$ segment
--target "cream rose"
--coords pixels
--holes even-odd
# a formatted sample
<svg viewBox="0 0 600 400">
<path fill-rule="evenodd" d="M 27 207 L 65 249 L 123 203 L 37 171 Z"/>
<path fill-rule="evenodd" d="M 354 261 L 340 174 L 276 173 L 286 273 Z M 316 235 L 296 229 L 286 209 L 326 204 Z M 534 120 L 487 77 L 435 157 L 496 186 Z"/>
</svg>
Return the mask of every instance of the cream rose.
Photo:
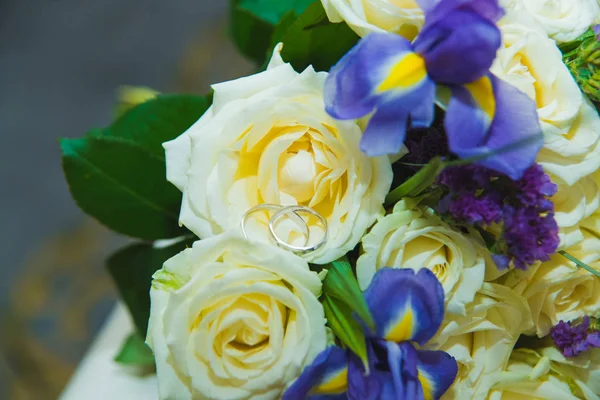
<svg viewBox="0 0 600 400">
<path fill-rule="evenodd" d="M 584 97 L 574 79 L 562 61 L 562 56 L 555 44 L 536 24 L 522 19 L 510 12 L 500 23 L 504 45 L 499 50 L 491 71 L 534 99 L 537 103 L 539 116 L 546 143 L 538 156 L 538 162 L 549 172 L 571 185 L 583 177 L 592 173 L 600 167 L 600 118 L 594 108 Z"/>
<path fill-rule="evenodd" d="M 513 271 L 505 277 L 504 283 L 508 286 L 514 288 L 517 293 L 522 293 L 527 300 L 532 312 L 535 330 L 527 333 L 535 333 L 540 337 L 546 336 L 552 327 L 562 320 L 569 321 L 587 315 L 597 315 L 600 311 L 600 280 L 588 271 L 578 268 L 575 264 L 558 253 L 551 257 L 550 261 L 533 266 L 527 271 Z M 583 239 L 580 243 L 568 249 L 568 253 L 596 269 L 600 271 L 600 239 L 585 229 L 582 229 Z"/>
<path fill-rule="evenodd" d="M 597 208 L 595 212 L 590 216 L 581 222 L 580 227 L 587 229 L 591 233 L 597 237 L 600 237 L 600 208 Z M 600 177 L 600 171 L 596 175 L 595 173 L 596 178 Z M 595 181 L 599 184 L 598 180 Z"/>
<path fill-rule="evenodd" d="M 432 209 L 421 207 L 410 208 L 405 201 L 400 201 L 394 208 L 392 213 L 380 219 L 362 240 L 363 253 L 358 259 L 356 268 L 358 283 L 363 290 L 367 288 L 377 271 L 383 267 L 410 268 L 416 270 L 427 268 L 433 271 L 443 286 L 448 312 L 465 315 L 467 305 L 472 302 L 476 292 L 482 287 L 486 268 L 486 262 L 478 245 L 469 237 L 453 229 L 436 216 Z"/>
<path fill-rule="evenodd" d="M 323 308 L 318 300 L 321 289 L 321 282 L 318 276 L 309 270 L 306 261 L 273 245 L 247 241 L 231 233 L 225 233 L 196 243 L 171 259 L 154 275 L 151 291 L 151 310 L 147 341 L 155 353 L 160 399 L 275 399 L 280 397 L 284 390 L 326 346 L 326 334 Z"/>
<path fill-rule="evenodd" d="M 374 223 L 390 188 L 392 177 L 390 160 L 386 157 L 369 158 L 359 150 L 362 132 L 356 121 L 337 121 L 325 112 L 322 90 L 327 73 L 317 73 L 310 67 L 300 74 L 280 59 L 278 45 L 268 70 L 259 74 L 215 85 L 213 106 L 189 130 L 173 141 L 165 143 L 168 179 L 184 193 L 179 221 L 203 239 L 233 228 L 238 229 L 243 214 L 252 207 L 264 203 L 308 206 L 325 218 L 328 225 L 328 241 L 324 246 L 305 257 L 313 263 L 326 263 L 336 259 L 355 247 L 368 227 Z M 306 239 L 299 227 L 285 219 L 278 234 L 284 242 L 303 247 Z M 249 236 L 268 239 L 267 215 L 256 213 L 248 220 L 247 229 Z M 316 242 L 323 238 L 323 227 L 317 218 L 308 218 L 311 240 Z"/>
<path fill-rule="evenodd" d="M 505 368 L 516 341 L 522 332 L 531 329 L 532 323 L 530 310 L 524 298 L 508 288 L 497 284 L 485 283 L 475 297 L 474 301 L 467 306 L 467 314 L 463 316 L 447 315 L 439 331 L 426 347 L 432 350 L 443 350 L 455 358 L 459 367 L 455 382 L 441 399 L 486 399 L 491 388 L 496 382 Z"/>
<path fill-rule="evenodd" d="M 410 40 L 414 39 L 424 24 L 424 14 L 416 0 L 321 0 L 329 20 L 335 23 L 345 21 L 360 37 L 372 32 L 388 31 L 399 34 Z"/>
<path fill-rule="evenodd" d="M 556 370 L 562 372 L 565 376 L 569 376 L 578 388 L 584 398 L 589 399 L 600 400 L 600 349 L 592 348 L 576 357 L 567 358 L 554 346 L 538 349 L 539 354 L 549 359 Z"/>
<path fill-rule="evenodd" d="M 490 395 L 488 400 L 537 399 L 560 400 L 576 400 L 580 399 L 593 400 L 598 400 L 600 392 L 600 351 L 596 349 L 590 351 L 587 360 L 583 360 L 579 357 L 573 360 L 567 360 L 554 348 L 544 348 L 536 350 L 521 348 L 513 351 L 508 365 Z"/>
<path fill-rule="evenodd" d="M 552 181 L 557 184 L 558 188 L 557 192 L 552 198 L 555 208 L 555 218 L 560 230 L 559 234 L 561 241 L 560 246 L 564 249 L 568 249 L 583 240 L 583 235 L 580 229 L 580 223 L 598 210 L 600 203 L 600 189 L 598 186 L 597 174 L 584 177 L 571 186 L 560 179 L 550 174 Z"/>
<path fill-rule="evenodd" d="M 567 42 L 575 39 L 586 31 L 594 22 L 600 14 L 600 8 L 597 0 L 501 0 L 500 2 L 503 7 L 508 10 L 520 13 L 526 13 L 532 16 L 544 29 L 549 36 L 558 42 Z"/>
</svg>

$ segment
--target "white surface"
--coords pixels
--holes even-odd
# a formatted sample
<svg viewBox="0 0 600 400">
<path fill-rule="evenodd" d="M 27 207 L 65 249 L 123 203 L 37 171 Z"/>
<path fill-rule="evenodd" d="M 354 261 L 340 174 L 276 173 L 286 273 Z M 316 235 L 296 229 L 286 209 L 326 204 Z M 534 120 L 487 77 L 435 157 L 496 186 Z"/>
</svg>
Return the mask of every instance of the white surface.
<svg viewBox="0 0 600 400">
<path fill-rule="evenodd" d="M 158 394 L 155 376 L 140 377 L 133 374 L 131 370 L 127 369 L 113 361 L 124 340 L 134 329 L 129 314 L 122 304 L 118 304 L 112 312 L 104 326 L 59 399 L 64 400 L 158 400 Z"/>
</svg>

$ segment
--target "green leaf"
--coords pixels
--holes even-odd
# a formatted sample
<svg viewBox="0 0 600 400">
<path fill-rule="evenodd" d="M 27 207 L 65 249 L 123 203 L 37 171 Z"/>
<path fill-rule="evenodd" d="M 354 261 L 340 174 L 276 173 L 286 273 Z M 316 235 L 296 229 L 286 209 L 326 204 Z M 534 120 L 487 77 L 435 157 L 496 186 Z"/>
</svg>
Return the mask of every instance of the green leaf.
<svg viewBox="0 0 600 400">
<path fill-rule="evenodd" d="M 147 346 L 142 337 L 137 332 L 129 336 L 125 341 L 115 359 L 115 361 L 121 364 L 132 366 L 150 367 L 155 365 L 155 360 L 151 349 Z"/>
<path fill-rule="evenodd" d="M 126 112 L 104 131 L 104 135 L 118 138 L 127 139 L 138 144 L 159 157 L 164 159 L 164 151 L 162 144 L 177 137 L 183 133 L 204 114 L 211 104 L 209 96 L 181 95 L 159 95 L 153 99 L 143 102 Z"/>
<path fill-rule="evenodd" d="M 345 23 L 329 23 L 321 2 L 313 2 L 295 22 L 290 25 L 283 37 L 284 46 L 282 52 L 283 61 L 290 62 L 297 71 L 302 71 L 311 64 L 317 71 L 327 71 L 358 42 L 359 38 Z"/>
<path fill-rule="evenodd" d="M 386 206 L 393 205 L 404 197 L 416 197 L 433 184 L 439 174 L 445 166 L 443 160 L 439 157 L 434 157 L 430 162 L 423 167 L 414 175 L 398 187 L 391 191 L 386 198 L 385 202 Z"/>
<path fill-rule="evenodd" d="M 122 298 L 130 312 L 138 332 L 142 338 L 146 336 L 150 309 L 150 300 L 149 293 L 152 281 L 152 275 L 163 266 L 165 261 L 182 251 L 192 243 L 189 241 L 181 241 L 168 247 L 160 248 L 155 248 L 152 244 L 142 243 L 131 245 L 119 251 L 109 258 L 107 262 L 107 268 L 116 284 Z"/>
<path fill-rule="evenodd" d="M 239 0 L 238 7 L 249 12 L 258 18 L 273 25 L 277 25 L 284 15 L 292 11 L 298 14 L 304 12 L 309 5 L 318 0 Z"/>
<path fill-rule="evenodd" d="M 363 328 L 356 320 L 353 316 L 354 310 L 343 301 L 337 298 L 324 293 L 322 301 L 325 315 L 329 326 L 335 335 L 340 341 L 365 362 L 367 359 L 367 353 L 365 337 Z"/>
<path fill-rule="evenodd" d="M 288 30 L 298 18 L 300 16 L 296 12 L 292 11 L 284 15 L 279 22 L 275 27 L 271 40 L 270 49 L 269 53 L 272 53 L 272 50 L 278 43 L 283 41 L 284 37 Z M 271 54 L 266 54 L 269 56 Z"/>
<path fill-rule="evenodd" d="M 367 304 L 355 278 L 350 263 L 345 256 L 325 266 L 327 270 L 327 274 L 323 283 L 323 293 L 344 303 L 357 314 L 357 315 L 370 329 L 375 330 L 375 325 L 373 319 Z"/>
<path fill-rule="evenodd" d="M 262 71 L 266 70 L 267 67 L 275 47 L 279 43 L 283 41 L 284 36 L 287 32 L 290 27 L 298 18 L 298 13 L 291 11 L 286 14 L 282 16 L 281 20 L 279 22 L 275 27 L 273 33 L 271 37 L 271 41 L 267 51 L 266 57 L 264 62 L 260 69 Z"/>
<path fill-rule="evenodd" d="M 274 29 L 273 24 L 261 19 L 248 10 L 240 6 L 240 0 L 231 0 L 230 4 L 231 10 L 229 32 L 233 42 L 241 53 L 246 57 L 254 61 L 260 65 L 264 63 Z"/>
<path fill-rule="evenodd" d="M 73 197 L 82 210 L 94 217 L 111 229 L 124 234 L 145 239 L 157 239 L 181 236 L 186 231 L 178 227 L 178 217 L 181 195 L 177 189 L 166 181 L 166 175 L 164 159 L 152 153 L 137 143 L 118 138 L 93 133 L 84 138 L 74 139 L 61 139 L 60 144 L 63 156 L 63 168 Z"/>
<path fill-rule="evenodd" d="M 179 136 L 201 117 L 211 103 L 210 96 L 170 95 L 160 95 L 133 108 L 126 112 L 107 129 L 91 131 L 84 139 L 62 139 L 60 144 L 63 155 L 63 168 L 72 194 L 76 202 L 84 211 L 115 231 L 132 236 L 150 240 L 180 236 L 186 231 L 178 227 L 178 218 L 181 196 L 178 190 L 166 180 L 165 156 L 162 144 Z"/>
</svg>

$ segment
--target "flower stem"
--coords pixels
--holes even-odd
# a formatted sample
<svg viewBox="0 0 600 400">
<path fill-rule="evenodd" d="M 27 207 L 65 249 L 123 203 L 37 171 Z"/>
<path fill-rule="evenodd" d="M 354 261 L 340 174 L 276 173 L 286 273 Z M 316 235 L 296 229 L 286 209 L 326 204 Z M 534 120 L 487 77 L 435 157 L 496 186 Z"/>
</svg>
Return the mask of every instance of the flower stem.
<svg viewBox="0 0 600 400">
<path fill-rule="evenodd" d="M 596 270 L 580 260 L 565 251 L 560 250 L 562 251 L 558 251 L 558 255 L 559 254 L 571 261 L 575 263 L 577 266 L 586 270 L 592 274 L 598 277 L 600 277 L 600 272 L 596 271 Z"/>
<path fill-rule="evenodd" d="M 489 158 L 489 157 L 505 153 L 510 152 L 524 146 L 535 143 L 540 140 L 541 137 L 544 137 L 540 131 L 540 134 L 535 136 L 529 137 L 512 143 L 505 146 L 489 152 L 475 156 L 467 158 L 455 160 L 449 162 L 445 162 L 444 166 L 448 167 L 466 165 Z"/>
</svg>

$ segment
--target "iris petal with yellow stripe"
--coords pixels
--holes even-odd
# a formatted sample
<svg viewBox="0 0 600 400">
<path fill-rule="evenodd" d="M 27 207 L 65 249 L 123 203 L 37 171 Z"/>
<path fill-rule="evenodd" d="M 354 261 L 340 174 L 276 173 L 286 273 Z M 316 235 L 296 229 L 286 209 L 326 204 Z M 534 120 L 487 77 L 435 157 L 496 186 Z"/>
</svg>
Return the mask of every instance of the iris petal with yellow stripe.
<svg viewBox="0 0 600 400">
<path fill-rule="evenodd" d="M 305 368 L 301 375 L 296 380 L 287 390 L 282 397 L 283 400 L 303 400 L 307 399 L 316 400 L 337 400 L 346 399 L 346 393 L 348 386 L 348 355 L 346 351 L 336 346 L 330 346 L 318 355 L 312 363 L 312 364 Z"/>
<path fill-rule="evenodd" d="M 508 84 L 500 82 L 489 71 L 501 42 L 501 34 L 496 23 L 504 13 L 497 0 L 417 0 L 426 14 L 424 27 L 413 43 L 396 34 L 383 32 L 372 33 L 362 38 L 332 69 L 325 82 L 324 95 L 327 112 L 337 119 L 356 119 L 372 114 L 360 144 L 361 150 L 369 156 L 396 154 L 401 150 L 409 127 L 419 128 L 430 127 L 433 121 L 436 83 L 450 88 L 452 97 L 445 115 L 445 130 L 451 152 L 463 159 L 475 158 L 474 163 L 496 170 L 517 180 L 534 161 L 543 143 L 535 102 Z M 507 96 L 508 92 L 514 94 L 514 102 Z M 519 148 L 508 152 L 506 146 Z"/>
<path fill-rule="evenodd" d="M 440 283 L 430 270 L 424 269 L 417 272 L 411 269 L 398 269 L 384 268 L 379 270 L 364 294 L 375 321 L 377 330 L 377 336 L 394 342 L 415 341 L 422 345 L 426 343 L 435 333 L 441 324 L 444 312 L 444 292 Z"/>
<path fill-rule="evenodd" d="M 410 340 L 415 340 L 423 344 L 436 332 L 443 318 L 444 293 L 440 283 L 431 271 L 424 269 L 416 273 L 411 269 L 399 269 L 383 268 L 378 271 L 364 295 L 377 326 L 377 332 L 365 331 L 367 354 L 366 367 L 363 359 L 350 351 L 333 346 L 326 349 L 309 365 L 283 395 L 283 400 L 406 399 L 422 400 L 439 399 L 452 383 L 457 373 L 457 362 L 445 352 L 417 350 Z"/>
<path fill-rule="evenodd" d="M 439 399 L 448 389 L 453 383 L 458 371 L 457 363 L 450 355 L 442 351 L 431 351 L 417 350 L 417 363 L 418 379 L 422 387 L 425 400 Z"/>
<path fill-rule="evenodd" d="M 398 342 L 410 340 L 413 337 L 415 328 L 415 318 L 414 313 L 409 300 L 409 306 L 399 312 L 400 316 L 396 319 L 398 320 L 392 322 L 385 333 L 384 339 L 398 343 Z"/>
<path fill-rule="evenodd" d="M 409 119 L 414 126 L 428 126 L 432 123 L 434 116 L 435 85 L 428 76 L 424 57 L 413 51 L 411 43 L 399 35 L 384 33 L 371 33 L 365 37 L 333 67 L 325 83 L 324 92 L 326 108 L 329 114 L 338 119 L 356 119 L 374 113 L 363 135 L 361 150 L 370 156 L 377 156 L 399 152 L 403 144 Z"/>
<path fill-rule="evenodd" d="M 422 56 L 412 52 L 408 52 L 401 55 L 398 60 L 392 63 L 390 67 L 386 68 L 383 79 L 376 89 L 378 93 L 394 91 L 396 95 L 405 93 L 424 83 L 427 77 L 425 62 Z"/>
<path fill-rule="evenodd" d="M 346 392 L 348 385 L 348 366 L 339 366 L 341 367 L 337 370 L 330 371 L 327 375 L 322 378 L 322 382 L 311 391 L 312 394 L 338 394 Z"/>
<path fill-rule="evenodd" d="M 509 84 L 490 74 L 473 83 L 461 86 L 451 86 L 452 94 L 445 117 L 444 124 L 450 150 L 461 158 L 482 157 L 478 164 L 505 174 L 514 180 L 520 179 L 526 169 L 534 163 L 537 154 L 543 145 L 543 137 L 537 114 L 537 106 L 528 96 Z"/>
<path fill-rule="evenodd" d="M 485 76 L 472 83 L 466 84 L 464 86 L 471 96 L 473 104 L 478 108 L 487 119 L 490 125 L 496 115 L 496 100 L 494 94 L 492 82 L 489 76 Z"/>
</svg>

